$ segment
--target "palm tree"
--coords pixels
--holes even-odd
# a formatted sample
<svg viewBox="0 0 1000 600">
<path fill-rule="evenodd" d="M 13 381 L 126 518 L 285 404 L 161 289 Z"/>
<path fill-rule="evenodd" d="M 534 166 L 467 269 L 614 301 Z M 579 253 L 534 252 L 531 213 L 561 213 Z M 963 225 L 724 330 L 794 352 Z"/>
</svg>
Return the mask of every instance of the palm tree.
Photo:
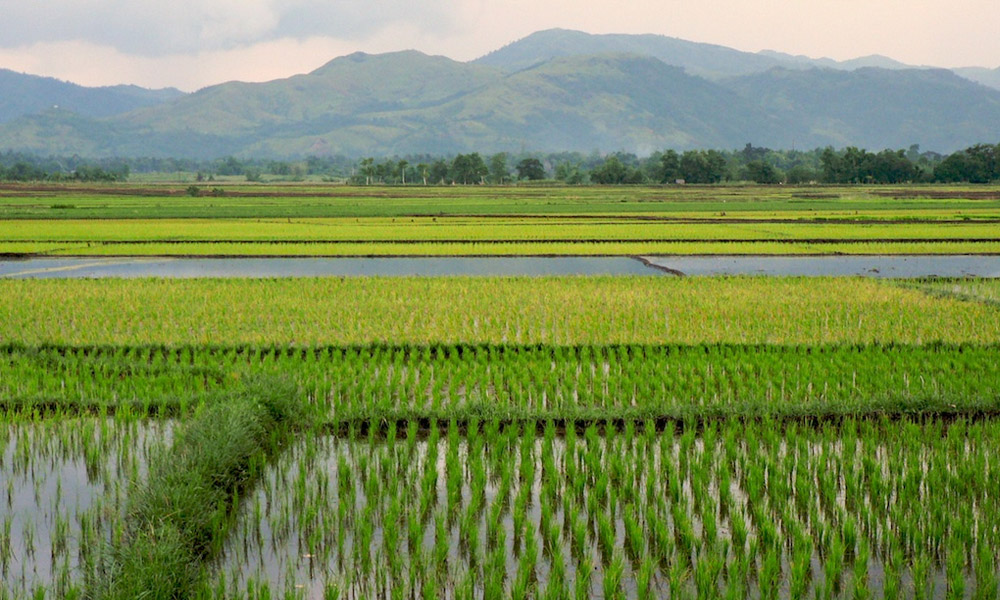
<svg viewBox="0 0 1000 600">
<path fill-rule="evenodd" d="M 362 159 L 360 163 L 362 172 L 366 178 L 366 185 L 370 185 L 375 172 L 374 163 L 374 159 L 370 157 Z"/>
</svg>

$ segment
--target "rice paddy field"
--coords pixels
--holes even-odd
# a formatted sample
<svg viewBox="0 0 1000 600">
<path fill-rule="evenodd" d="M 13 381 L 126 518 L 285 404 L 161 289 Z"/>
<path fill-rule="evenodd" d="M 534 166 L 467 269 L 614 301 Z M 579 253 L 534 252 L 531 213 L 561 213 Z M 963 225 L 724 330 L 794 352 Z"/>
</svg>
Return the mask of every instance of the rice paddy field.
<svg viewBox="0 0 1000 600">
<path fill-rule="evenodd" d="M 108 187 L 12 185 L 0 189 L 0 255 L 31 256 L 425 256 L 711 254 L 995 254 L 1000 253 L 1000 191 L 974 187 L 759 187 L 680 186 L 639 188 L 563 187 L 387 187 L 226 185 L 201 187 L 198 197 L 175 185 L 120 185 Z"/>
<path fill-rule="evenodd" d="M 87 598 L 406 598 L 824 598 L 998 598 L 1000 588 L 1000 290 L 995 279 L 880 280 L 849 277 L 655 277 L 601 276 L 216 279 L 0 279 L 0 599 Z M 23 254 L 189 249 L 288 248 L 293 255 L 314 248 L 428 248 L 445 254 L 462 244 L 524 249 L 632 244 L 746 244 L 748 254 L 766 243 L 791 254 L 817 248 L 901 248 L 920 243 L 984 254 L 1000 235 L 1000 195 L 988 188 L 654 188 L 372 189 L 247 186 L 193 199 L 181 190 L 121 186 L 104 190 L 18 187 L 0 190 L 0 252 Z"/>
</svg>

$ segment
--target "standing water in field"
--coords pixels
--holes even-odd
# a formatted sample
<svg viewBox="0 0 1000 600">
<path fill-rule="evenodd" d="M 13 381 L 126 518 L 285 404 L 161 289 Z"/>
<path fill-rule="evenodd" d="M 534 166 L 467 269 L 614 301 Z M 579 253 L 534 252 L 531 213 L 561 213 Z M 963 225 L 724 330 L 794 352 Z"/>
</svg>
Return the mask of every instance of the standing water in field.
<svg viewBox="0 0 1000 600">
<path fill-rule="evenodd" d="M 149 455 L 170 442 L 172 425 L 169 421 L 121 421 L 92 418 L 51 418 L 42 420 L 0 423 L 0 522 L 0 598 L 65 598 L 79 593 L 85 574 L 94 570 L 100 552 L 108 541 L 120 538 L 124 531 L 125 508 L 132 485 L 146 478 Z"/>
<path fill-rule="evenodd" d="M 247 498 L 207 596 L 263 598 L 514 597 L 641 598 L 721 596 L 775 598 L 828 597 L 939 597 L 962 590 L 996 591 L 996 548 L 1000 511 L 996 511 L 998 423 L 852 422 L 821 428 L 730 422 L 701 429 L 627 425 L 558 430 L 552 425 L 501 426 L 495 423 L 419 431 L 414 423 L 377 434 L 352 431 L 340 438 L 308 437 L 267 470 L 261 488 Z"/>
<path fill-rule="evenodd" d="M 82 258 L 50 259 L 35 258 L 15 261 L 0 261 L 0 277 L 17 278 L 125 278 L 148 277 L 183 278 L 216 277 L 252 278 L 341 276 L 346 277 L 378 276 L 385 277 L 428 276 L 535 276 L 558 275 L 657 275 L 663 272 L 644 266 L 640 261 L 627 257 L 401 257 L 374 258 L 128 258 L 86 259 Z"/>
<path fill-rule="evenodd" d="M 901 256 L 655 256 L 643 257 L 648 264 L 690 276 L 707 275 L 822 276 L 856 276 L 882 278 L 975 277 L 1000 278 L 1000 256 L 961 255 L 943 256 L 938 255 L 916 256 Z"/>
<path fill-rule="evenodd" d="M 856 276 L 886 278 L 963 277 L 1000 277 L 1000 256 L 963 255 L 959 256 L 651 256 L 639 258 L 625 257 L 450 257 L 284 258 L 36 258 L 0 261 L 0 278 L 130 278 L 149 277 L 178 278 L 227 277 L 231 278 L 409 276 L 548 276 L 581 275 L 754 275 L 777 276 Z"/>
</svg>

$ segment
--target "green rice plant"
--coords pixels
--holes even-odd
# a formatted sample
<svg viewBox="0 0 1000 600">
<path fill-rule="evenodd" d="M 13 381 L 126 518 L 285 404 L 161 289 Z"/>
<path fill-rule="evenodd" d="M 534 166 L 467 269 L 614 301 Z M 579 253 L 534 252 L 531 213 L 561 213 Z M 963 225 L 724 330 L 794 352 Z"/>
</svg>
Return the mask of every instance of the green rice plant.
<svg viewBox="0 0 1000 600">
<path fill-rule="evenodd" d="M 687 563 L 681 560 L 677 560 L 672 562 L 668 572 L 669 589 L 671 598 L 675 597 L 679 598 L 685 596 L 685 581 L 689 575 L 689 571 Z"/>
<path fill-rule="evenodd" d="M 624 600 L 625 596 L 625 591 L 623 586 L 623 582 L 625 563 L 624 557 L 619 554 L 615 554 L 607 565 L 604 574 L 602 585 L 605 598 L 620 600 Z"/>
<path fill-rule="evenodd" d="M 648 555 L 642 561 L 636 575 L 636 595 L 639 600 L 651 600 L 656 597 L 654 589 L 654 581 L 655 563 Z"/>
<path fill-rule="evenodd" d="M 929 595 L 929 587 L 932 583 L 929 581 L 931 561 L 929 557 L 923 554 L 919 554 L 912 560 L 911 571 L 913 586 L 913 597 L 917 600 L 926 600 Z"/>
<path fill-rule="evenodd" d="M 869 586 L 869 551 L 866 544 L 862 544 L 855 559 L 854 564 L 852 583 L 852 591 L 851 595 L 854 600 L 868 600 L 871 596 L 871 592 Z"/>
<path fill-rule="evenodd" d="M 965 549 L 960 545 L 953 543 L 949 549 L 946 562 L 947 584 L 947 597 L 950 599 L 964 598 L 966 589 L 965 564 Z"/>
<path fill-rule="evenodd" d="M 565 559 L 559 546 L 554 546 L 554 550 L 550 559 L 550 568 L 548 574 L 548 580 L 543 591 L 542 596 L 546 598 L 562 599 L 568 597 Z"/>
<path fill-rule="evenodd" d="M 991 548 L 985 545 L 979 545 L 977 553 L 975 567 L 975 584 L 974 597 L 978 599 L 995 598 L 998 592 L 998 586 L 996 568 L 996 558 Z"/>
<path fill-rule="evenodd" d="M 765 553 L 762 558 L 760 575 L 758 580 L 761 597 L 772 600 L 777 598 L 779 593 L 782 574 L 780 552 L 773 547 L 766 548 Z"/>
<path fill-rule="evenodd" d="M 789 569 L 789 597 L 794 600 L 798 600 L 804 598 L 808 595 L 812 574 L 812 554 L 811 550 L 796 552 L 793 557 Z"/>
<path fill-rule="evenodd" d="M 484 599 L 498 600 L 504 597 L 505 591 L 504 582 L 506 577 L 505 556 L 505 548 L 499 547 L 493 550 L 488 558 L 484 567 L 484 578 L 483 595 Z"/>
<path fill-rule="evenodd" d="M 719 577 L 723 568 L 724 558 L 714 551 L 700 553 L 695 563 L 694 572 L 695 587 L 698 598 L 712 599 L 719 598 Z M 763 591 L 761 597 L 765 597 Z"/>
<path fill-rule="evenodd" d="M 612 560 L 616 546 L 616 535 L 611 517 L 605 513 L 601 513 L 596 516 L 597 522 L 597 535 L 598 547 L 601 553 L 602 559 L 606 562 Z"/>
<path fill-rule="evenodd" d="M 578 560 L 574 585 L 574 598 L 577 600 L 583 600 L 591 597 L 592 583 L 592 576 L 594 569 L 593 563 L 589 556 L 585 556 Z"/>
<path fill-rule="evenodd" d="M 447 516 L 443 513 L 439 512 L 434 519 L 433 565 L 439 575 L 443 576 L 447 568 L 450 545 L 447 524 Z"/>
<path fill-rule="evenodd" d="M 903 563 L 903 557 L 902 552 L 898 547 L 894 546 L 890 550 L 884 562 L 883 597 L 887 600 L 899 599 L 901 592 L 901 571 Z"/>
</svg>

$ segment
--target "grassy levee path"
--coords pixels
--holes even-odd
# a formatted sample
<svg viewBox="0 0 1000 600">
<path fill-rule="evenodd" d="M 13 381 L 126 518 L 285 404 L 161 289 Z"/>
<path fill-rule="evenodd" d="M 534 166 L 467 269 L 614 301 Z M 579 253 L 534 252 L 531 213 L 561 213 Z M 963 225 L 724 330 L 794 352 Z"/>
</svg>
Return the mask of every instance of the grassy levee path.
<svg viewBox="0 0 1000 600">
<path fill-rule="evenodd" d="M 205 561 L 218 554 L 238 506 L 242 492 L 253 485 L 269 455 L 288 442 L 301 412 L 296 405 L 294 393 L 279 381 L 259 380 L 243 386 L 230 394 L 228 401 L 205 404 L 179 434 L 170 450 L 155 460 L 147 484 L 134 492 L 127 517 L 130 528 L 122 544 L 109 548 L 94 580 L 87 584 L 87 596 L 94 599 L 183 598 L 192 596 L 205 568 Z"/>
</svg>

